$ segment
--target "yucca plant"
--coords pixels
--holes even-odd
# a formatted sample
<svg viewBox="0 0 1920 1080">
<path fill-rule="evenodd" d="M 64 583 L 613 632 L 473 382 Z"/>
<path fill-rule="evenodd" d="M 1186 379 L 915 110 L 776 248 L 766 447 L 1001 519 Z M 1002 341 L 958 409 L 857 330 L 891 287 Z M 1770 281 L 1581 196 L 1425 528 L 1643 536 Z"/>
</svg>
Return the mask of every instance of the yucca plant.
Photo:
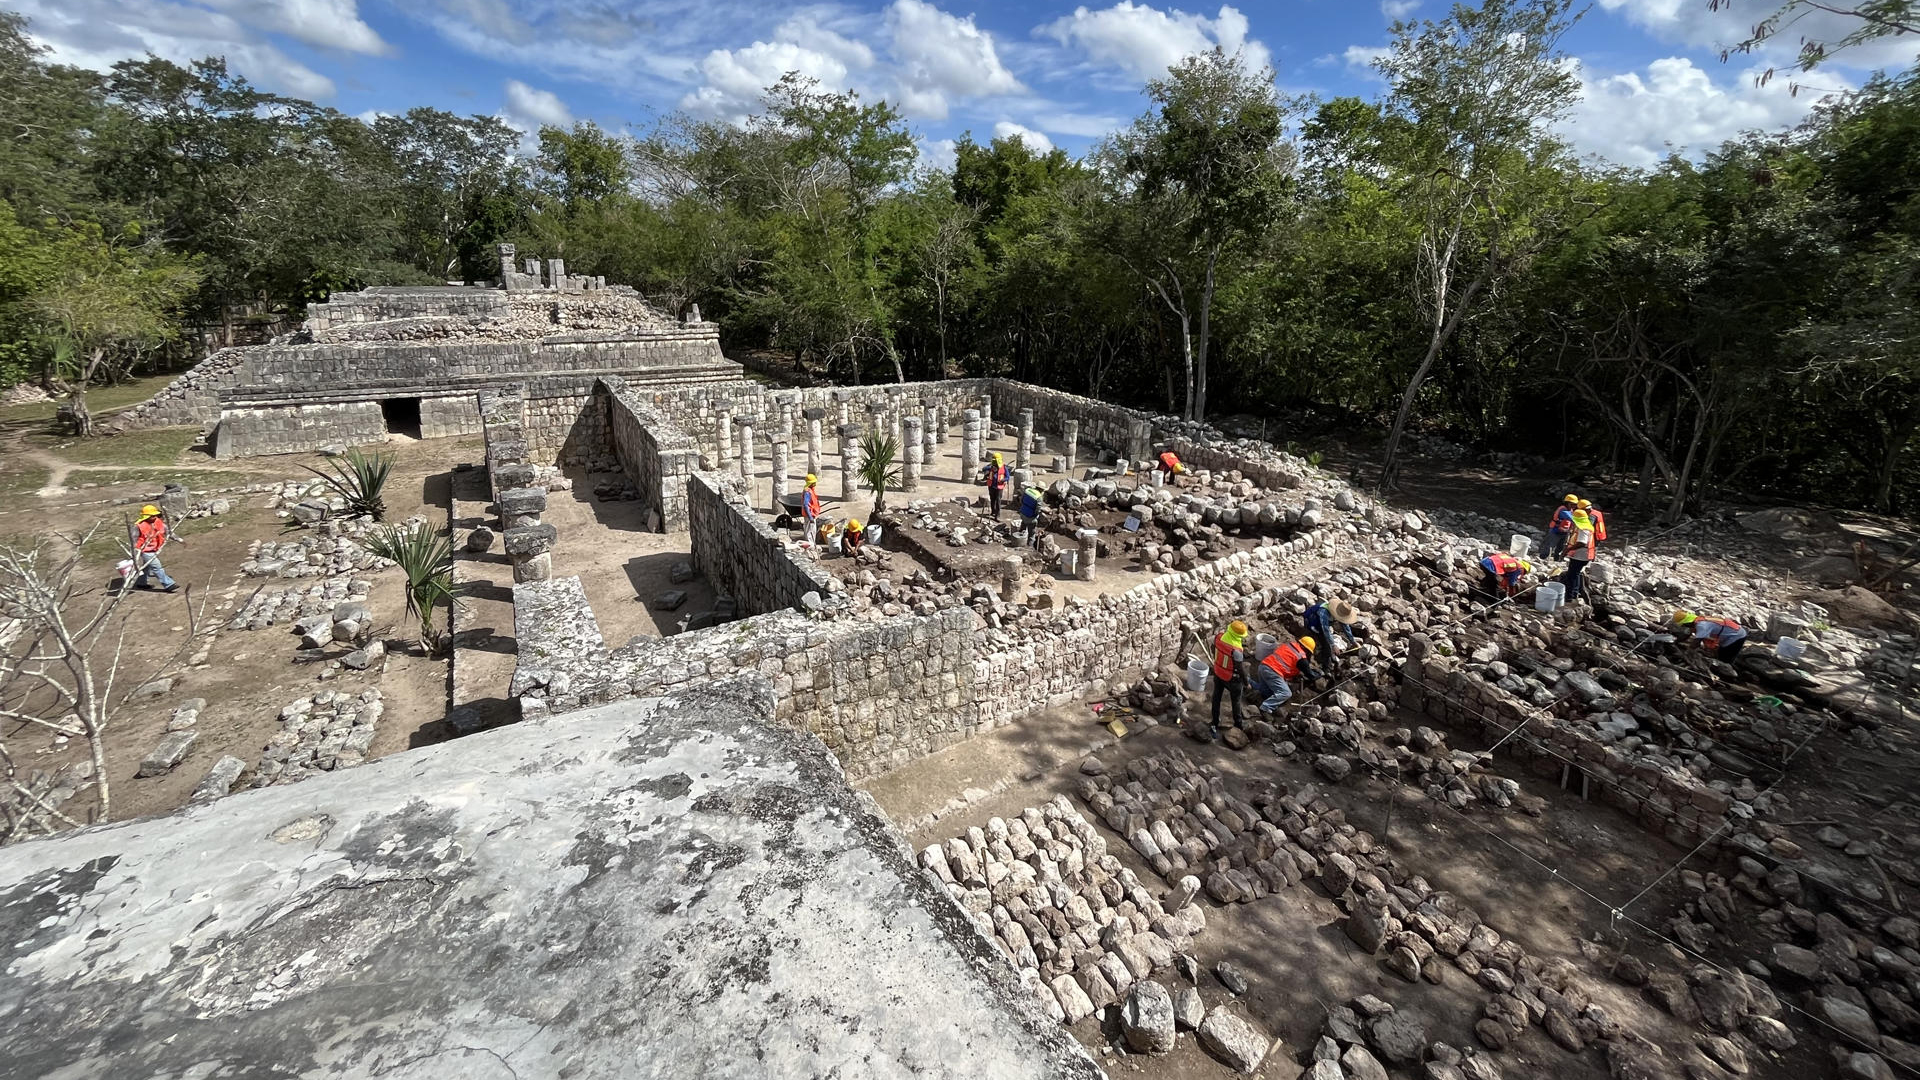
<svg viewBox="0 0 1920 1080">
<path fill-rule="evenodd" d="M 384 453 L 366 455 L 354 447 L 342 457 L 328 460 L 328 472 L 309 466 L 302 466 L 317 476 L 347 503 L 348 512 L 355 516 L 366 515 L 377 521 L 383 520 L 386 509 L 382 493 L 394 463 L 393 455 Z"/>
<path fill-rule="evenodd" d="M 463 585 L 454 583 L 452 574 L 453 558 L 451 539 L 422 522 L 407 530 L 392 526 L 370 533 L 363 542 L 368 551 L 397 565 L 407 577 L 406 610 L 408 615 L 418 620 L 420 627 L 419 641 L 423 649 L 434 652 L 437 636 L 434 627 L 435 609 L 444 602 L 450 611 L 465 590 Z"/>
<path fill-rule="evenodd" d="M 874 502 L 871 517 L 878 518 L 884 513 L 886 491 L 889 486 L 898 486 L 902 479 L 902 469 L 897 460 L 899 453 L 898 442 L 891 436 L 875 431 L 864 435 L 860 442 L 862 461 L 859 473 L 862 483 L 874 492 Z"/>
</svg>

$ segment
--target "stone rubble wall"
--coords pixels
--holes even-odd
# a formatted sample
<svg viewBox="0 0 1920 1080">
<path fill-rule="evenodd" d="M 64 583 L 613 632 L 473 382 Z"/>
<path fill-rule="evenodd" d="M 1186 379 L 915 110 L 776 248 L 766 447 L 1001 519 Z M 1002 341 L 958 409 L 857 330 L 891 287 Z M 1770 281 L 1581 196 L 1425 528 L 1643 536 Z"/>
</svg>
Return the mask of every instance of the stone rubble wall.
<svg viewBox="0 0 1920 1080">
<path fill-rule="evenodd" d="M 219 394 L 238 383 L 249 355 L 264 346 L 228 347 L 214 353 L 174 380 L 152 398 L 112 418 L 107 424 L 107 429 L 114 432 L 156 427 L 210 423 L 219 417 Z"/>
<path fill-rule="evenodd" d="M 625 381 L 617 377 L 603 377 L 598 384 L 606 400 L 605 404 L 613 453 L 645 502 L 656 532 L 679 532 L 688 529 L 687 479 L 697 466 L 699 454 L 691 438 L 651 404 L 629 389 Z"/>
<path fill-rule="evenodd" d="M 372 287 L 352 292 L 335 293 L 325 302 L 309 305 L 304 327 L 318 337 L 337 327 L 372 322 L 425 317 L 502 318 L 508 311 L 508 297 L 504 290 L 457 286 L 427 286 L 423 287 Z"/>
<path fill-rule="evenodd" d="M 384 442 L 388 432 L 380 404 L 376 400 L 305 405 L 226 409 L 214 437 L 214 452 L 216 459 L 312 451 L 334 444 L 352 446 Z"/>
<path fill-rule="evenodd" d="M 1237 470 L 1247 480 L 1261 487 L 1276 491 L 1298 488 L 1304 479 L 1293 466 L 1277 455 L 1268 458 L 1251 445 L 1222 444 L 1217 442 L 1204 444 L 1182 435 L 1170 435 L 1162 431 L 1156 437 L 1155 446 L 1169 448 L 1186 467 L 1219 470 Z"/>
<path fill-rule="evenodd" d="M 1036 431 L 1050 438 L 1057 437 L 1068 419 L 1080 421 L 1079 440 L 1082 447 L 1102 448 L 1125 460 L 1140 461 L 1153 456 L 1156 434 L 1148 414 L 1046 387 L 1004 379 L 987 379 L 979 392 L 992 394 L 995 422 L 1013 423 L 1020 409 L 1034 410 Z M 1083 453 L 1082 460 L 1092 460 L 1092 455 Z"/>
<path fill-rule="evenodd" d="M 715 472 L 693 471 L 686 482 L 687 521 L 694 565 L 717 589 L 734 596 L 739 612 L 750 615 L 801 607 L 806 594 L 814 593 L 820 605 L 835 605 L 837 580 L 811 560 L 797 556 L 744 500 L 737 480 Z"/>
</svg>

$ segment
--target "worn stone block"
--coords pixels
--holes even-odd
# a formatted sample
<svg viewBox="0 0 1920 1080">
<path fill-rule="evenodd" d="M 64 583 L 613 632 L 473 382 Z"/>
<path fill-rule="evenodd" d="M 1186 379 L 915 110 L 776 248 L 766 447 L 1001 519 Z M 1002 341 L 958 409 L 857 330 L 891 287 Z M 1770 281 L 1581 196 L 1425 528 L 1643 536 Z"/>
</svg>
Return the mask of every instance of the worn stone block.
<svg viewBox="0 0 1920 1080">
<path fill-rule="evenodd" d="M 550 552 L 557 539 L 557 531 L 551 523 L 510 529 L 504 533 L 504 547 L 508 555 L 518 557 L 529 557 Z"/>
<path fill-rule="evenodd" d="M 164 775 L 180 764 L 198 737 L 197 730 L 188 729 L 165 734 L 139 765 L 135 776 L 143 778 Z"/>
</svg>

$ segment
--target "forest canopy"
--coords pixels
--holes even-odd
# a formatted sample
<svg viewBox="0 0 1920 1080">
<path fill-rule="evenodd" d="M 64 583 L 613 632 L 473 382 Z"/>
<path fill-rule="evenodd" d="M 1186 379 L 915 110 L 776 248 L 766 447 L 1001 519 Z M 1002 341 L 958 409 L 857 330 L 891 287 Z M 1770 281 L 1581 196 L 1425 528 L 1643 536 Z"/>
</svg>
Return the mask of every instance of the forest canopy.
<svg viewBox="0 0 1920 1080">
<path fill-rule="evenodd" d="M 958 141 L 950 168 L 929 168 L 898 109 L 788 75 L 743 124 L 671 116 L 645 131 L 545 127 L 530 141 L 498 119 L 420 108 L 367 120 L 253 88 L 214 57 L 184 67 L 155 57 L 121 62 L 105 74 L 49 64 L 18 15 L 0 19 L 0 337 L 0 386 L 32 380 L 60 390 L 186 365 L 260 321 L 281 326 L 336 289 L 490 279 L 499 241 L 641 289 L 677 313 L 696 303 L 731 349 L 776 349 L 813 376 L 841 381 L 1000 374 L 1194 418 L 1254 413 L 1281 431 L 1306 411 L 1389 434 L 1389 468 L 1403 430 L 1637 470 L 1671 515 L 1714 493 L 1912 509 L 1920 495 L 1920 80 L 1910 68 L 1823 102 L 1797 130 L 1749 133 L 1700 155 L 1631 170 L 1582 159 L 1553 133 L 1578 91 L 1557 44 L 1575 14 L 1567 0 L 1488 0 L 1394 29 L 1377 100 L 1285 98 L 1270 73 L 1218 52 L 1187 57 L 1144 88 L 1140 116 L 1078 158 L 1008 138 Z"/>
</svg>

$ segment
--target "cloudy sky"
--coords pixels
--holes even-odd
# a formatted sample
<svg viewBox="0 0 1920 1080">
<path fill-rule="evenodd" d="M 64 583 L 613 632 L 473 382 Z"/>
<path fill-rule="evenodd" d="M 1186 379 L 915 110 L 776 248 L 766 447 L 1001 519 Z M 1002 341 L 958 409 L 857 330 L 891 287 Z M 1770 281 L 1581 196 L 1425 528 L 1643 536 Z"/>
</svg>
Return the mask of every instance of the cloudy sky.
<svg viewBox="0 0 1920 1080">
<path fill-rule="evenodd" d="M 741 116 L 764 88 L 790 69 L 899 104 L 935 158 L 960 134 L 1009 135 L 1078 152 L 1143 109 L 1140 86 L 1183 55 L 1220 45 L 1273 65 L 1283 91 L 1372 96 L 1380 89 L 1366 62 L 1385 43 L 1394 18 L 1436 18 L 1445 0 L 1237 0 L 1234 6 L 1180 8 L 1130 0 L 1075 6 L 1054 0 L 860 0 L 844 3 L 788 4 L 722 0 L 2 0 L 29 16 L 32 31 L 63 62 L 96 67 L 149 52 L 179 61 L 217 53 L 255 84 L 361 115 L 425 104 L 463 113 L 496 114 L 525 129 L 589 118 L 611 129 L 645 128 L 674 109 L 721 118 Z M 1721 63 L 1717 50 L 1771 10 L 1771 0 L 1735 0 L 1731 10 L 1711 11 L 1706 0 L 1597 0 L 1565 42 L 1578 64 L 1585 93 L 1566 130 L 1583 152 L 1628 165 L 1651 165 L 1671 147 L 1698 152 L 1743 129 L 1780 127 L 1800 119 L 1821 90 L 1858 85 L 1866 66 L 1910 64 L 1914 47 L 1881 47 L 1804 79 L 1817 89 L 1790 96 L 1786 77 L 1757 88 L 1754 56 Z"/>
</svg>

